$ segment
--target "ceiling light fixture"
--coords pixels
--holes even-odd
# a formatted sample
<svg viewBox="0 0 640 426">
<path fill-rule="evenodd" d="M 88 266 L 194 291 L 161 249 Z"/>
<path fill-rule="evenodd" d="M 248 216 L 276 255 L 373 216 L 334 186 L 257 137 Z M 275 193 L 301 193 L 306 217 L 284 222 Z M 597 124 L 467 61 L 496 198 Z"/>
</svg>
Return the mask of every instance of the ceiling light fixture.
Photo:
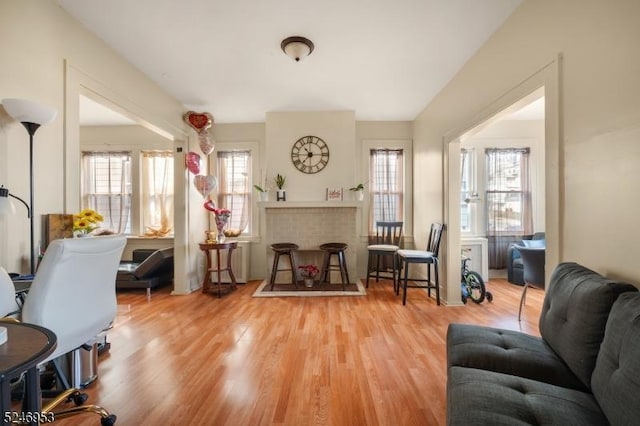
<svg viewBox="0 0 640 426">
<path fill-rule="evenodd" d="M 304 37 L 298 36 L 291 36 L 293 37 L 288 37 L 281 42 L 281 47 L 285 54 L 293 59 L 297 62 L 301 59 L 311 54 L 314 49 L 314 44 L 308 39 Z"/>
</svg>

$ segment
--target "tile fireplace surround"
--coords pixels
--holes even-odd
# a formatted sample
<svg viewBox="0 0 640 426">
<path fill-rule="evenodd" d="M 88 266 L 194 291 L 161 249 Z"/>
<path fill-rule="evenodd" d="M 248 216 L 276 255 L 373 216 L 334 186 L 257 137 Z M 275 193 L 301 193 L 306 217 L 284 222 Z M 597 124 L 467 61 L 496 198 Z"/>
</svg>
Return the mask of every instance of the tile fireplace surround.
<svg viewBox="0 0 640 426">
<path fill-rule="evenodd" d="M 318 251 L 321 244 L 332 242 L 342 242 L 348 244 L 349 248 L 345 253 L 351 281 L 355 282 L 357 276 L 356 269 L 356 253 L 358 217 L 361 202 L 339 202 L 318 201 L 314 202 L 263 202 L 258 204 L 265 210 L 265 238 L 267 253 L 267 267 L 270 274 L 273 258 L 270 245 L 274 243 L 288 242 L 297 244 L 300 248 L 298 255 L 298 261 L 303 263 L 312 262 L 321 267 L 322 261 L 322 255 Z M 278 276 L 278 281 L 286 280 L 286 276 L 282 274 Z"/>
</svg>

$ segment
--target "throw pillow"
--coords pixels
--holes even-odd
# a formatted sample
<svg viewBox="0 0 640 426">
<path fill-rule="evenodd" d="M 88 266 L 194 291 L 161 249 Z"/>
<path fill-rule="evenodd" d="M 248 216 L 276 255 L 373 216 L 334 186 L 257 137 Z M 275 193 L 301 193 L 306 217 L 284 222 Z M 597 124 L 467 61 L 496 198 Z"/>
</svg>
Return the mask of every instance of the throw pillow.
<svg viewBox="0 0 640 426">
<path fill-rule="evenodd" d="M 533 248 L 546 248 L 546 240 L 544 239 L 541 239 L 537 240 L 522 240 L 522 244 L 524 247 Z"/>
</svg>

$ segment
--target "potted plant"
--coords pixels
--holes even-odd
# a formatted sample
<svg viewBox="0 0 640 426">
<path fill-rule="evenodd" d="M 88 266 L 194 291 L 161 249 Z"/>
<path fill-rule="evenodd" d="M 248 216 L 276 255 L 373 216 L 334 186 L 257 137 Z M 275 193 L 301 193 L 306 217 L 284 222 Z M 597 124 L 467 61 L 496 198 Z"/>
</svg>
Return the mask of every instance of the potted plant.
<svg viewBox="0 0 640 426">
<path fill-rule="evenodd" d="M 357 186 L 350 188 L 349 189 L 349 190 L 354 192 L 356 200 L 358 201 L 362 201 L 364 197 L 364 184 L 360 182 Z"/>
<path fill-rule="evenodd" d="M 283 188 L 286 181 L 286 177 L 278 173 L 274 179 L 277 188 L 277 201 L 286 201 L 286 194 L 284 189 Z"/>
<path fill-rule="evenodd" d="M 254 187 L 258 192 L 259 193 L 260 201 L 268 201 L 268 188 L 264 188 L 261 186 L 256 184 Z"/>
</svg>

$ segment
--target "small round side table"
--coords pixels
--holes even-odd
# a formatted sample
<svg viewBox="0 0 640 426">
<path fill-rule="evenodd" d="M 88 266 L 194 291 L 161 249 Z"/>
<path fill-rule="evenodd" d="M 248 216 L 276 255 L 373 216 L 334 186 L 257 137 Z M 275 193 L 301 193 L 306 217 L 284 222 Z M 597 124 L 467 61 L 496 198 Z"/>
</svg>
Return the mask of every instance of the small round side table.
<svg viewBox="0 0 640 426">
<path fill-rule="evenodd" d="M 233 242 L 219 243 L 199 243 L 200 250 L 204 252 L 207 260 L 207 264 L 202 286 L 203 293 L 206 293 L 214 284 L 211 279 L 211 274 L 215 272 L 217 275 L 217 281 L 218 297 L 221 297 L 222 279 L 222 272 L 227 272 L 231 281 L 229 284 L 230 289 L 236 289 L 236 280 L 232 270 L 232 251 L 237 248 L 237 242 Z M 226 251 L 226 266 L 223 266 L 221 262 L 221 252 Z M 215 250 L 216 259 L 215 266 L 213 266 L 211 252 Z"/>
</svg>

